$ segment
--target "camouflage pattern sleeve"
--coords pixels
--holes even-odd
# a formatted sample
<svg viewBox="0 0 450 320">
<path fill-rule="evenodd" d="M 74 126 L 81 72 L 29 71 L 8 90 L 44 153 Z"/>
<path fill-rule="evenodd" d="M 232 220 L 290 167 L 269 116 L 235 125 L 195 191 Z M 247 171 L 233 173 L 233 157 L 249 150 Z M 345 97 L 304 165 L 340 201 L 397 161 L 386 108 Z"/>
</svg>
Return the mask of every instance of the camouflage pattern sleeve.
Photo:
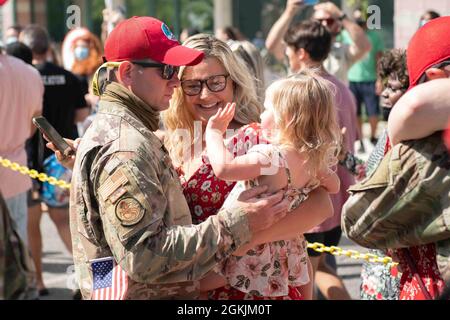
<svg viewBox="0 0 450 320">
<path fill-rule="evenodd" d="M 221 212 L 199 225 L 192 225 L 190 213 L 179 183 L 177 174 L 171 166 L 164 166 L 159 163 L 137 157 L 135 153 L 131 154 L 118 152 L 112 156 L 97 175 L 95 190 L 99 205 L 99 209 L 107 242 L 116 260 L 134 281 L 148 283 L 171 283 L 198 280 L 215 267 L 218 262 L 228 257 L 239 246 L 249 241 L 250 235 L 246 214 L 237 210 Z"/>
</svg>

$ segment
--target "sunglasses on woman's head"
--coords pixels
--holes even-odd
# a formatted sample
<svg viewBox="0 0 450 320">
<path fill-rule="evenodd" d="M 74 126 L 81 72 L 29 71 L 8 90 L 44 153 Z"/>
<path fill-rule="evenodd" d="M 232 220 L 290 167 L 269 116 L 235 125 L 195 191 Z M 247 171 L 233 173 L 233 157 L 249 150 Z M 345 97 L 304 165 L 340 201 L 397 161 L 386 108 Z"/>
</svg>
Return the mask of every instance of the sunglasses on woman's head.
<svg viewBox="0 0 450 320">
<path fill-rule="evenodd" d="M 174 74 L 178 73 L 180 67 L 159 63 L 155 62 L 139 61 L 132 61 L 132 63 L 140 66 L 146 68 L 160 68 L 161 72 L 161 77 L 166 80 L 169 80 L 173 78 Z"/>
<path fill-rule="evenodd" d="M 199 94 L 203 89 L 203 85 L 206 84 L 207 88 L 212 92 L 220 92 L 226 89 L 227 83 L 227 79 L 230 75 L 215 75 L 203 80 L 185 80 L 181 81 L 181 87 L 184 93 L 189 96 L 194 96 Z"/>
</svg>

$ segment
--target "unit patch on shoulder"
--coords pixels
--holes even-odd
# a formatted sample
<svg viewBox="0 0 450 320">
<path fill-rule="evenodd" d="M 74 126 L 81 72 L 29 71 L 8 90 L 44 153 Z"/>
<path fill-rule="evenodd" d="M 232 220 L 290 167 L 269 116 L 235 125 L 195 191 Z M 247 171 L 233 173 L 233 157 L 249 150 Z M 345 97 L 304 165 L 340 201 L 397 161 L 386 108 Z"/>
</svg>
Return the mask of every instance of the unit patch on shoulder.
<svg viewBox="0 0 450 320">
<path fill-rule="evenodd" d="M 138 200 L 132 197 L 127 197 L 122 199 L 116 204 L 115 208 L 115 212 L 116 216 L 120 221 L 123 226 L 132 226 L 140 222 L 144 216 L 145 210 Z"/>
</svg>

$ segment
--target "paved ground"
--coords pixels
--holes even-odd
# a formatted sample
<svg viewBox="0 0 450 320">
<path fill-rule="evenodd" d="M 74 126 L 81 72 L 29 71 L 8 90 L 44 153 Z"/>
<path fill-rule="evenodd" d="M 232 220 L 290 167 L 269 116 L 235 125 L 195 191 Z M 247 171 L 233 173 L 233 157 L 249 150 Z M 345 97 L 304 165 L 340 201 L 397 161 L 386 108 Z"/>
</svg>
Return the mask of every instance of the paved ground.
<svg viewBox="0 0 450 320">
<path fill-rule="evenodd" d="M 50 300 L 63 300 L 72 299 L 72 293 L 68 285 L 68 281 L 70 284 L 70 276 L 73 275 L 72 260 L 59 237 L 55 228 L 48 216 L 44 213 L 41 226 L 43 236 L 44 254 L 43 258 L 44 280 L 50 292 L 50 295 L 41 299 Z M 346 286 L 350 294 L 353 299 L 359 299 L 360 272 L 362 262 L 359 260 L 350 259 L 346 257 L 337 257 L 338 273 L 343 279 Z M 367 249 L 357 246 L 348 239 L 343 238 L 339 247 L 355 250 L 366 253 Z M 369 141 L 365 138 L 366 153 L 357 155 L 365 160 L 373 147 Z M 364 128 L 364 136 L 369 136 L 367 125 Z M 379 130 L 385 125 L 381 124 Z"/>
</svg>

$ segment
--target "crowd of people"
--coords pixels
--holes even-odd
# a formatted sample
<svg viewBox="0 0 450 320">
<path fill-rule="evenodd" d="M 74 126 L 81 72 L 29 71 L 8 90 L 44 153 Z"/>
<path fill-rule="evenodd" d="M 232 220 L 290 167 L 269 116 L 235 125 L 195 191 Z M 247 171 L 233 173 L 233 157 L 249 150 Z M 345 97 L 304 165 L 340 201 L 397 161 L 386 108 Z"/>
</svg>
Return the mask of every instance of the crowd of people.
<svg viewBox="0 0 450 320">
<path fill-rule="evenodd" d="M 404 146 L 425 144 L 444 147 L 444 138 L 430 139 L 446 128 L 450 113 L 450 42 L 446 36 L 450 20 L 430 10 L 421 17 L 420 26 L 406 49 L 385 50 L 380 35 L 368 28 L 359 10 L 351 18 L 330 1 L 315 5 L 312 16 L 299 22 L 293 19 L 307 7 L 301 0 L 287 0 L 286 8 L 268 34 L 264 47 L 289 69 L 289 75 L 272 82 L 267 76 L 260 49 L 233 27 L 221 28 L 213 35 L 192 28 L 184 30 L 179 41 L 164 22 L 152 17 L 116 17 L 101 40 L 86 28 L 73 29 L 66 36 L 59 56 L 46 30 L 39 25 L 13 26 L 7 30 L 4 50 L 0 54 L 0 104 L 2 136 L 0 157 L 71 182 L 71 190 L 64 190 L 0 167 L 0 247 L 0 266 L 5 260 L 2 252 L 15 252 L 25 263 L 8 264 L 8 279 L 0 268 L 0 299 L 35 299 L 49 294 L 42 277 L 42 238 L 40 227 L 42 214 L 47 211 L 67 249 L 73 256 L 79 289 L 73 295 L 87 299 L 311 300 L 319 298 L 342 300 L 351 298 L 336 270 L 334 258 L 307 248 L 306 242 L 338 247 L 343 230 L 351 240 L 368 247 L 377 256 L 389 256 L 400 265 L 395 267 L 365 262 L 361 274 L 361 300 L 437 299 L 448 288 L 450 277 L 450 236 L 448 196 L 428 194 L 430 210 L 444 226 L 430 236 L 425 233 L 408 238 L 390 205 L 376 215 L 391 222 L 389 230 L 399 230 L 387 246 L 376 237 L 386 231 L 383 223 L 374 223 L 366 233 L 353 231 L 367 222 L 364 214 L 352 209 L 369 201 L 363 195 L 381 187 L 388 189 L 383 179 L 395 182 L 397 175 L 380 170 L 406 155 Z M 77 153 L 66 157 L 32 125 L 32 118 L 43 115 Z M 121 284 L 113 297 L 102 292 L 105 265 L 118 272 Z M 367 161 L 359 160 L 355 151 L 365 152 L 362 128 L 363 105 L 370 125 L 370 142 L 375 146 Z M 411 228 L 434 230 L 415 210 L 411 210 Z M 397 189 L 389 199 L 415 207 L 415 198 L 409 200 Z M 420 161 L 437 162 L 448 171 L 450 155 L 446 154 Z M 378 121 L 389 121 L 379 136 Z M 432 181 L 446 187 L 448 172 L 444 181 Z M 373 203 L 385 201 L 379 194 Z M 405 186 L 413 182 L 402 177 Z M 421 170 L 421 165 L 408 170 Z"/>
</svg>

